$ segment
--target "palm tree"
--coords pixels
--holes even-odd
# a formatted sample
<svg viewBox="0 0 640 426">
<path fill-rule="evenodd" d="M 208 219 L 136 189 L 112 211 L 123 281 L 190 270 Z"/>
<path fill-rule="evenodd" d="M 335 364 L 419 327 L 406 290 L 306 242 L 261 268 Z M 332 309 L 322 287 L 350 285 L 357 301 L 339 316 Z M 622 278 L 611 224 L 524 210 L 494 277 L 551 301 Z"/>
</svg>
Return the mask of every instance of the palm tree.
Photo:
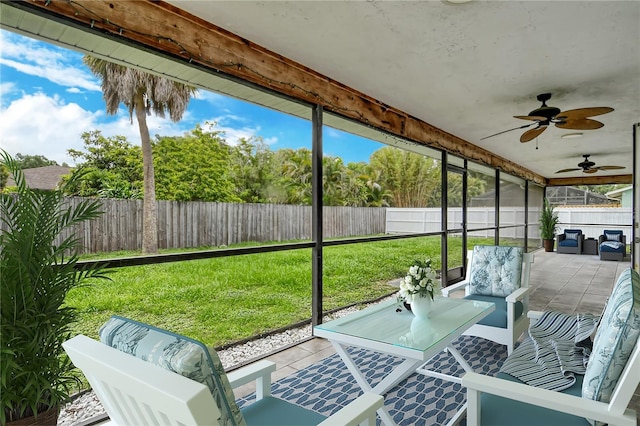
<svg viewBox="0 0 640 426">
<path fill-rule="evenodd" d="M 120 103 L 124 103 L 128 109 L 132 123 L 134 111 L 140 131 L 143 160 L 144 201 L 143 206 L 143 234 L 142 249 L 143 253 L 156 253 L 158 248 L 157 235 L 157 215 L 155 189 L 155 182 L 151 141 L 146 120 L 146 116 L 152 112 L 159 117 L 165 117 L 165 112 L 168 112 L 171 120 L 177 123 L 182 117 L 190 100 L 197 92 L 196 88 L 178 82 L 113 63 L 87 55 L 83 57 L 83 61 L 102 82 L 101 86 L 108 114 L 116 114 Z"/>
</svg>

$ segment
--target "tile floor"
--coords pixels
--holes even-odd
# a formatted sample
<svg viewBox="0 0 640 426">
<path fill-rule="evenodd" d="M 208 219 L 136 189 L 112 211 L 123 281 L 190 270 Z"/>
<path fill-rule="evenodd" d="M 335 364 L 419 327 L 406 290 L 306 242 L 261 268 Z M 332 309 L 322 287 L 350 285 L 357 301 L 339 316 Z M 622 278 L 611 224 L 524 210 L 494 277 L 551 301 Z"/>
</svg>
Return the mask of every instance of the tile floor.
<svg viewBox="0 0 640 426">
<path fill-rule="evenodd" d="M 530 276 L 530 285 L 533 289 L 530 298 L 530 310 L 556 310 L 568 313 L 589 312 L 599 316 L 618 276 L 622 271 L 630 266 L 629 256 L 623 262 L 609 261 L 601 261 L 597 255 L 584 255 L 549 253 L 540 250 L 535 253 L 535 257 Z M 331 355 L 335 352 L 330 343 L 322 338 L 312 338 L 293 347 L 265 358 L 276 363 L 277 369 L 271 379 L 276 381 Z M 640 414 L 640 385 L 636 390 L 630 406 Z M 254 389 L 248 385 L 235 390 L 237 399 L 251 393 Z"/>
</svg>

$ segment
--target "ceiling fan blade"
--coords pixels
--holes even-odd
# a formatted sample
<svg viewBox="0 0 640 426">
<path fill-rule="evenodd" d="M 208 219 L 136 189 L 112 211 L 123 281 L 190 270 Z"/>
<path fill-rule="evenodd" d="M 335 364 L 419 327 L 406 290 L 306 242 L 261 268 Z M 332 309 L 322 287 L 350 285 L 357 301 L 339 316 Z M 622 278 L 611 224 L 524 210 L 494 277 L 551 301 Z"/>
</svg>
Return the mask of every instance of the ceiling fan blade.
<svg viewBox="0 0 640 426">
<path fill-rule="evenodd" d="M 509 132 L 514 130 L 523 129 L 531 126 L 536 124 L 538 123 L 532 123 L 528 124 L 514 128 L 497 133 L 480 139 L 481 140 L 487 139 L 501 134 Z"/>
<path fill-rule="evenodd" d="M 575 120 L 570 119 L 555 124 L 556 127 L 564 129 L 579 130 L 591 130 L 598 129 L 604 126 L 604 124 L 598 121 L 587 118 L 584 118 Z"/>
<path fill-rule="evenodd" d="M 520 138 L 520 142 L 524 143 L 530 141 L 534 139 L 539 135 L 546 130 L 547 126 L 545 124 L 544 126 L 540 126 L 533 129 L 531 129 L 523 133 Z"/>
<path fill-rule="evenodd" d="M 580 168 L 569 168 L 567 169 L 563 169 L 556 172 L 554 173 L 563 173 L 567 172 L 583 170 Z"/>
<path fill-rule="evenodd" d="M 596 167 L 597 169 L 602 170 L 614 170 L 623 169 L 626 167 L 620 166 L 608 165 L 610 166 L 602 166 Z"/>
<path fill-rule="evenodd" d="M 609 107 L 593 107 L 589 108 L 583 108 L 563 111 L 556 115 L 556 118 L 561 119 L 562 117 L 566 117 L 566 120 L 570 120 L 583 119 L 589 117 L 605 114 L 614 111 L 614 109 Z"/>
<path fill-rule="evenodd" d="M 540 116 L 514 116 L 514 118 L 533 121 L 543 121 L 547 120 L 547 118 Z"/>
<path fill-rule="evenodd" d="M 591 174 L 595 173 L 600 169 L 596 167 L 594 168 L 592 168 L 584 170 L 582 171 L 585 173 Z"/>
</svg>

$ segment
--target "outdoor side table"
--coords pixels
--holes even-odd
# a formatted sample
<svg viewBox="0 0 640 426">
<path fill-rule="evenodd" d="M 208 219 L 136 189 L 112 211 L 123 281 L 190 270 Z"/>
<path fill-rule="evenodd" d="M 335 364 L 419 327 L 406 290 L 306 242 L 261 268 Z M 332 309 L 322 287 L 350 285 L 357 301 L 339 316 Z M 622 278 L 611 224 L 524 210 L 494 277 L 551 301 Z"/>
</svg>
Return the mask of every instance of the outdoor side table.
<svg viewBox="0 0 640 426">
<path fill-rule="evenodd" d="M 593 238 L 588 238 L 584 240 L 583 241 L 583 249 L 582 254 L 589 255 L 597 255 L 598 253 L 598 240 L 597 240 Z"/>
<path fill-rule="evenodd" d="M 315 326 L 314 336 L 328 338 L 363 391 L 384 395 L 404 379 L 416 372 L 454 382 L 461 383 L 461 378 L 427 370 L 423 366 L 437 354 L 446 349 L 467 372 L 473 370 L 451 343 L 460 336 L 471 326 L 491 313 L 496 308 L 493 303 L 451 298 L 438 297 L 434 300 L 430 318 L 426 320 L 418 319 L 409 311 L 396 312 L 397 302 L 392 300 L 375 305 L 349 315 Z M 373 387 L 345 348 L 355 346 L 395 356 L 404 360 Z M 377 412 L 385 425 L 396 424 L 384 406 Z M 466 413 L 466 402 L 460 410 L 449 423 L 454 424 Z"/>
</svg>

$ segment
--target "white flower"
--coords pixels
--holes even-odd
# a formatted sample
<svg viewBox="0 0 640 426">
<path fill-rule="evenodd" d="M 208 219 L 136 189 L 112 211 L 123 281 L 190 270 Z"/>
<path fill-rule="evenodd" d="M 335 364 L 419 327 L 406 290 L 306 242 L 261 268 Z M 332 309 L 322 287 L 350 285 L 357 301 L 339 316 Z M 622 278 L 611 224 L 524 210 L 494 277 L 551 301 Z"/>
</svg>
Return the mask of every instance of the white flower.
<svg viewBox="0 0 640 426">
<path fill-rule="evenodd" d="M 428 297 L 433 298 L 435 292 L 439 287 L 439 283 L 436 276 L 436 272 L 431 267 L 431 262 L 429 258 L 424 261 L 416 261 L 410 267 L 406 276 L 400 282 L 400 290 L 397 295 L 406 302 L 410 303 L 416 294 L 422 297 Z"/>
</svg>

